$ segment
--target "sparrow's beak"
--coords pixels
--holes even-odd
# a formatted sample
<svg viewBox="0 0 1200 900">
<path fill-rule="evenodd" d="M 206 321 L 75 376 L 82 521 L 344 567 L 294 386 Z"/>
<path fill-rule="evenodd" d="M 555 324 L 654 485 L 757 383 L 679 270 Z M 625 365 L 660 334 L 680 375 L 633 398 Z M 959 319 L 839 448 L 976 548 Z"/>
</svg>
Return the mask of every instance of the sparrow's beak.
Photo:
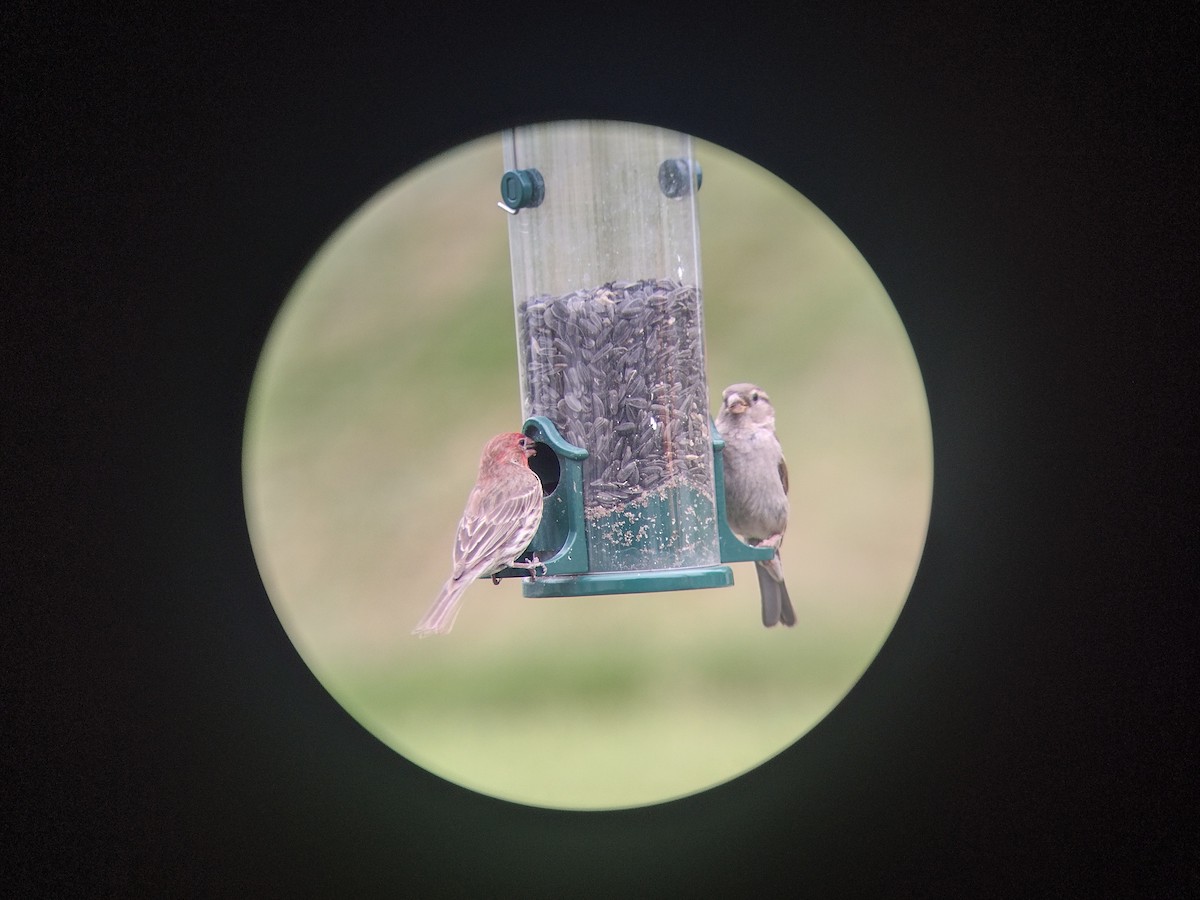
<svg viewBox="0 0 1200 900">
<path fill-rule="evenodd" d="M 743 397 L 739 394 L 733 394 L 726 400 L 726 406 L 729 411 L 734 414 L 740 414 L 746 411 L 749 405 Z"/>
</svg>

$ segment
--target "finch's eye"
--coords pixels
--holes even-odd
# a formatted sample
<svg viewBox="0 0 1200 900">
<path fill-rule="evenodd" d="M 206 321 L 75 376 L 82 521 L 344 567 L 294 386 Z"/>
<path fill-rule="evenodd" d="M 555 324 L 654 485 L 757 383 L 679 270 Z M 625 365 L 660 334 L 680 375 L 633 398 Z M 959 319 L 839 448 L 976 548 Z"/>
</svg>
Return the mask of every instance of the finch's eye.
<svg viewBox="0 0 1200 900">
<path fill-rule="evenodd" d="M 758 392 L 751 392 L 751 401 L 756 402 L 759 400 L 760 396 Z"/>
</svg>

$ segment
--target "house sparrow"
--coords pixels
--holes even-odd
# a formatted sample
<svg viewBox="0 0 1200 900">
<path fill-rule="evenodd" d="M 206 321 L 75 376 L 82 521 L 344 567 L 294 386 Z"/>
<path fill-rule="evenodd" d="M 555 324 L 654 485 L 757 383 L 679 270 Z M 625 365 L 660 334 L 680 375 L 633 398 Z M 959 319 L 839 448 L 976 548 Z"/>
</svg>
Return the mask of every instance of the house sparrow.
<svg viewBox="0 0 1200 900">
<path fill-rule="evenodd" d="M 753 384 L 741 383 L 726 387 L 715 425 L 725 442 L 723 457 L 727 523 L 731 529 L 752 545 L 776 548 L 776 555 L 768 560 L 755 562 L 761 595 L 763 624 L 769 628 L 781 622 L 786 626 L 793 626 L 797 619 L 787 591 L 778 550 L 787 527 L 788 511 L 788 474 L 781 447 L 774 430 L 774 410 L 765 391 Z"/>
</svg>

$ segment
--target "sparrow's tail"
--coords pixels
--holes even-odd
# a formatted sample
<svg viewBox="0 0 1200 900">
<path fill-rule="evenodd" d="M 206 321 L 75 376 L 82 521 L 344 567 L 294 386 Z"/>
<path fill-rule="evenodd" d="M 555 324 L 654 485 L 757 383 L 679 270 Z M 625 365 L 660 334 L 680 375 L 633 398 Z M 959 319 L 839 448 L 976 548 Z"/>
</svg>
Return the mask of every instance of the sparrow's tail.
<svg viewBox="0 0 1200 900">
<path fill-rule="evenodd" d="M 795 626 L 796 616 L 783 577 L 782 568 L 777 558 L 764 562 L 756 562 L 755 568 L 758 579 L 762 604 L 762 621 L 764 626 L 771 627 L 781 623 L 787 627 Z"/>
</svg>

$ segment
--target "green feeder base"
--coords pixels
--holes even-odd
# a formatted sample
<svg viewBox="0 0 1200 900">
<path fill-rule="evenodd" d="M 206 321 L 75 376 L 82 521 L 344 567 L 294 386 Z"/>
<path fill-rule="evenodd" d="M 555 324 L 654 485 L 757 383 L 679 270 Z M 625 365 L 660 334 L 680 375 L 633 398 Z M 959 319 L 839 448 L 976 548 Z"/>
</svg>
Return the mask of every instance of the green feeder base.
<svg viewBox="0 0 1200 900">
<path fill-rule="evenodd" d="M 524 597 L 537 598 L 584 596 L 685 590 L 707 588 L 728 587 L 734 583 L 731 567 L 720 565 L 716 566 L 649 571 L 614 572 L 562 576 L 550 575 L 537 577 L 536 581 L 527 579 L 521 583 Z"/>
<path fill-rule="evenodd" d="M 723 454 L 725 443 L 713 428 L 715 507 L 721 564 L 664 569 L 631 567 L 637 564 L 655 565 L 654 553 L 677 542 L 694 539 L 685 529 L 663 528 L 656 533 L 656 546 L 636 546 L 628 559 L 609 560 L 589 551 L 583 507 L 583 463 L 589 452 L 566 441 L 548 418 L 537 416 L 527 419 L 523 431 L 544 446 L 531 462 L 547 492 L 542 522 L 524 558 L 536 552 L 546 571 L 532 580 L 525 569 L 507 568 L 498 574 L 498 578 L 521 577 L 523 596 L 533 598 L 588 596 L 729 587 L 734 583 L 732 569 L 724 563 L 759 561 L 773 557 L 774 549 L 746 545 L 730 530 L 725 517 Z M 645 519 L 650 522 L 667 521 L 665 512 L 651 507 Z M 613 563 L 627 566 L 621 571 L 588 572 L 591 564 L 607 568 Z M 691 498 L 691 505 L 700 506 L 702 498 Z"/>
</svg>

